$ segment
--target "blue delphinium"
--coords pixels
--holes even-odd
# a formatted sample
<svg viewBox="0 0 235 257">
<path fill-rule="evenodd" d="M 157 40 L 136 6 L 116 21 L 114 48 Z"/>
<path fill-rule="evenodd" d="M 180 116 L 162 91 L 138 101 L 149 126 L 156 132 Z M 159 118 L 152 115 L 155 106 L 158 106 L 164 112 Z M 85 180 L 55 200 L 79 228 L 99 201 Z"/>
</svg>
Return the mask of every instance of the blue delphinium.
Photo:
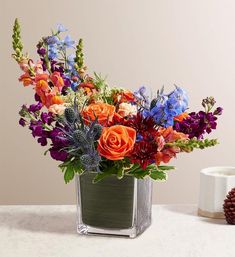
<svg viewBox="0 0 235 257">
<path fill-rule="evenodd" d="M 134 93 L 136 100 L 137 98 L 138 104 L 141 108 L 148 109 L 149 107 L 150 102 L 149 101 L 149 97 L 146 93 L 146 88 L 145 86 L 141 86 L 138 90 L 134 92 Z"/>
<path fill-rule="evenodd" d="M 157 98 L 152 100 L 151 104 L 150 109 L 144 109 L 143 113 L 145 117 L 152 116 L 155 121 L 157 125 L 165 127 L 173 126 L 174 124 L 174 117 L 179 115 L 187 109 L 188 105 L 188 97 L 186 92 L 181 88 L 177 86 L 176 86 L 175 90 L 170 93 L 171 94 L 166 95 L 162 92 L 164 91 L 162 89 L 158 94 Z"/>
<path fill-rule="evenodd" d="M 63 24 L 57 24 L 57 31 L 58 33 L 65 32 L 69 29 L 67 29 L 65 28 Z"/>
<path fill-rule="evenodd" d="M 62 50 L 68 48 L 72 48 L 74 46 L 75 42 L 74 39 L 73 41 L 70 35 L 66 35 L 64 39 L 62 41 L 61 39 L 60 45 L 60 49 Z"/>
<path fill-rule="evenodd" d="M 177 86 L 176 85 L 176 89 L 173 92 L 169 94 L 169 99 L 172 105 L 173 106 L 179 111 L 178 115 L 186 110 L 188 106 L 188 96 L 185 90 Z"/>
</svg>

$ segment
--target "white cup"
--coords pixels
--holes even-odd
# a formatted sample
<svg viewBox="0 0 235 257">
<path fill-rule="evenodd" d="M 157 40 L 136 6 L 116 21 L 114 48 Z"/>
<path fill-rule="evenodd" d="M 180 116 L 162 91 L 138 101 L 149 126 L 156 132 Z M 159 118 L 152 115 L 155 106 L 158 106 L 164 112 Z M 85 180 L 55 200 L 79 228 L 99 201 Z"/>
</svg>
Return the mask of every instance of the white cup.
<svg viewBox="0 0 235 257">
<path fill-rule="evenodd" d="M 199 196 L 198 215 L 213 218 L 224 218 L 223 209 L 223 204 L 227 194 L 231 189 L 235 187 L 235 167 L 217 166 L 219 167 L 212 167 L 206 168 L 200 171 L 200 192 Z"/>
</svg>

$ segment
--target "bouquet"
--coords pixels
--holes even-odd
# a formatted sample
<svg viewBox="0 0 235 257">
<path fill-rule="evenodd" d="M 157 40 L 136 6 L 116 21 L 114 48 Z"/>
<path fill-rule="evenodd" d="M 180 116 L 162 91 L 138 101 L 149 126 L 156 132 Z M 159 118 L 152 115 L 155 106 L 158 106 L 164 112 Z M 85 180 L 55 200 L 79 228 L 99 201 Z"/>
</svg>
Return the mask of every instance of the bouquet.
<svg viewBox="0 0 235 257">
<path fill-rule="evenodd" d="M 120 87 L 110 87 L 107 83 L 105 78 L 95 72 L 93 76 L 88 75 L 87 68 L 84 63 L 83 44 L 82 38 L 77 43 L 68 35 L 62 36 L 68 30 L 60 23 L 50 36 L 42 37 L 36 47 L 39 58 L 35 63 L 27 54 L 23 53 L 23 46 L 20 33 L 20 26 L 16 18 L 13 29 L 13 57 L 17 62 L 23 72 L 19 79 L 25 87 L 29 87 L 33 90 L 35 102 L 30 105 L 23 105 L 19 113 L 21 117 L 19 123 L 23 128 L 27 126 L 38 143 L 48 148 L 45 153 L 49 153 L 52 158 L 61 162 L 59 166 L 64 174 L 64 179 L 66 183 L 72 180 L 75 174 L 81 174 L 85 172 L 96 172 L 94 183 L 107 176 L 114 175 L 119 179 L 126 175 L 133 176 L 139 179 L 149 176 L 155 180 L 166 180 L 167 172 L 175 167 L 166 165 L 173 157 L 182 152 L 191 152 L 195 148 L 203 149 L 217 144 L 217 139 L 204 139 L 205 134 L 209 134 L 212 130 L 216 129 L 217 117 L 222 114 L 222 107 L 215 107 L 215 101 L 213 97 L 207 97 L 202 102 L 203 111 L 195 112 L 188 112 L 188 95 L 184 89 L 177 86 L 170 93 L 165 93 L 163 88 L 156 91 L 150 98 L 144 85 L 134 92 Z"/>
</svg>

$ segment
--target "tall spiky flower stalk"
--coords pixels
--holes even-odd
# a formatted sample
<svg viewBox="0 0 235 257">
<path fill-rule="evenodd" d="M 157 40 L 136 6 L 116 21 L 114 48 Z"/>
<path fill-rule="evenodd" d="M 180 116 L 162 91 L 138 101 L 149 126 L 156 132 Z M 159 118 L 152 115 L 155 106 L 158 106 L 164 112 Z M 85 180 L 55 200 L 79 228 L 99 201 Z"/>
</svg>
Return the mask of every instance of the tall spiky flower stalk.
<svg viewBox="0 0 235 257">
<path fill-rule="evenodd" d="M 15 52 L 12 56 L 17 62 L 20 62 L 24 57 L 22 52 L 23 48 L 23 45 L 21 39 L 21 30 L 19 22 L 17 18 L 16 17 L 13 28 L 13 31 L 12 40 L 13 38 L 12 45 Z"/>
</svg>

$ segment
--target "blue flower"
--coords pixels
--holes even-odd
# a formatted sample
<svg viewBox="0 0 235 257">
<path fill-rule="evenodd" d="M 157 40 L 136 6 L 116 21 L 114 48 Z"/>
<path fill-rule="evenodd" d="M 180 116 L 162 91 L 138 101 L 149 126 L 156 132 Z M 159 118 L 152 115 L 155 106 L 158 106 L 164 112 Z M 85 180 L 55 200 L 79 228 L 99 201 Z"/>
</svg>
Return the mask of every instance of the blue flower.
<svg viewBox="0 0 235 257">
<path fill-rule="evenodd" d="M 61 48 L 63 49 L 68 48 L 72 48 L 75 42 L 70 36 L 71 35 L 66 35 L 65 37 L 61 42 Z"/>
<path fill-rule="evenodd" d="M 67 60 L 67 64 L 71 67 L 73 67 L 74 63 L 74 58 L 76 57 L 75 54 L 70 54 L 69 56 L 68 54 Z"/>
<path fill-rule="evenodd" d="M 58 33 L 62 32 L 66 32 L 68 29 L 65 28 L 63 24 L 57 24 L 57 31 Z"/>
<path fill-rule="evenodd" d="M 176 89 L 173 92 L 169 94 L 169 100 L 172 106 L 179 111 L 178 115 L 183 112 L 188 108 L 188 96 L 185 90 L 177 86 L 176 85 Z"/>
<path fill-rule="evenodd" d="M 146 94 L 146 88 L 145 86 L 141 86 L 138 90 L 134 92 L 134 94 L 137 99 L 141 104 L 141 106 L 142 104 L 144 108 L 148 109 L 149 107 L 150 101 L 149 103 L 149 98 Z"/>
<path fill-rule="evenodd" d="M 57 58 L 58 54 L 58 50 L 56 45 L 49 45 L 48 48 L 48 55 L 49 59 L 53 59 Z"/>
<path fill-rule="evenodd" d="M 50 46 L 50 45 L 54 45 L 59 43 L 59 41 L 58 37 L 53 35 L 54 36 L 49 36 L 44 38 L 45 43 Z"/>
<path fill-rule="evenodd" d="M 77 82 L 72 82 L 71 85 L 70 85 L 73 91 L 76 91 L 79 83 Z"/>
</svg>

